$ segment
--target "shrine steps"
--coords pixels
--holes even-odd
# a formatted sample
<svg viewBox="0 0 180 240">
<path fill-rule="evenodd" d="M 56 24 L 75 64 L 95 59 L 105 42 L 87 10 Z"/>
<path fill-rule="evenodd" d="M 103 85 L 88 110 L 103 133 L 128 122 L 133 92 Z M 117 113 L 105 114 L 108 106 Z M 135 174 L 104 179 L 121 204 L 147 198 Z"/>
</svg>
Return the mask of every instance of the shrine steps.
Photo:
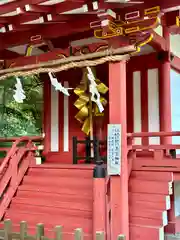
<svg viewBox="0 0 180 240">
<path fill-rule="evenodd" d="M 129 181 L 129 202 L 130 214 L 129 218 L 130 226 L 130 240 L 164 240 L 165 236 L 165 228 L 168 224 L 168 213 L 171 209 L 171 197 L 173 194 L 173 173 L 167 172 L 160 172 L 156 173 L 148 171 L 132 171 Z"/>
<path fill-rule="evenodd" d="M 85 166 L 75 167 L 70 165 L 54 166 L 56 165 L 43 164 L 43 165 L 31 167 L 24 178 L 22 183 L 19 187 L 18 190 L 5 214 L 4 219 L 11 219 L 14 225 L 14 230 L 19 230 L 19 221 L 28 221 L 29 233 L 35 234 L 35 225 L 38 223 L 44 223 L 46 236 L 52 237 L 54 226 L 59 225 L 63 226 L 64 238 L 68 240 L 73 239 L 73 233 L 76 228 L 82 228 L 85 234 L 85 239 L 89 240 L 92 239 L 92 211 L 93 203 L 92 199 L 93 183 L 92 173 L 93 167 Z"/>
</svg>

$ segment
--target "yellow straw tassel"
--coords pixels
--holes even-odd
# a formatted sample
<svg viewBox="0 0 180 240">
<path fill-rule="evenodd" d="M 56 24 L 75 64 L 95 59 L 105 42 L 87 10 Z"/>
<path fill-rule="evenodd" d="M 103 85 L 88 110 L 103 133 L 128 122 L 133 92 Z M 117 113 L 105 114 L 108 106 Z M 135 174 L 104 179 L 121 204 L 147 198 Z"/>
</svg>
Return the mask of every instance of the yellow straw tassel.
<svg viewBox="0 0 180 240">
<path fill-rule="evenodd" d="M 78 113 L 76 114 L 75 118 L 82 123 L 83 123 L 86 118 L 87 118 L 89 114 L 89 110 L 87 106 L 83 106 L 85 107 L 82 107 Z"/>
<path fill-rule="evenodd" d="M 89 135 L 90 131 L 90 118 L 88 117 L 84 122 L 82 127 L 82 131 L 87 135 Z"/>
<path fill-rule="evenodd" d="M 74 106 L 79 109 L 80 109 L 89 102 L 89 96 L 87 94 L 83 94 L 75 101 Z"/>
<path fill-rule="evenodd" d="M 106 94 L 107 93 L 109 89 L 108 88 L 104 83 L 100 82 L 97 86 L 97 88 L 98 92 L 102 94 Z"/>
<path fill-rule="evenodd" d="M 74 93 L 79 96 L 83 94 L 85 91 L 84 86 L 78 86 L 78 87 L 74 89 Z"/>
<path fill-rule="evenodd" d="M 104 114 L 105 113 L 100 113 L 98 108 L 96 104 L 91 101 L 91 96 L 89 92 L 87 73 L 87 69 L 83 69 L 83 77 L 79 86 L 74 89 L 74 93 L 78 96 L 78 99 L 75 101 L 74 106 L 79 110 L 75 117 L 82 125 L 81 129 L 86 135 L 93 134 L 93 124 L 92 122 L 93 116 L 103 116 Z M 108 87 L 98 79 L 96 79 L 97 89 L 100 94 L 106 94 L 108 90 Z M 107 105 L 107 100 L 103 97 L 101 95 L 100 100 L 104 107 L 105 106 Z M 95 75 L 95 70 L 93 67 L 92 70 L 94 73 L 94 77 Z"/>
</svg>

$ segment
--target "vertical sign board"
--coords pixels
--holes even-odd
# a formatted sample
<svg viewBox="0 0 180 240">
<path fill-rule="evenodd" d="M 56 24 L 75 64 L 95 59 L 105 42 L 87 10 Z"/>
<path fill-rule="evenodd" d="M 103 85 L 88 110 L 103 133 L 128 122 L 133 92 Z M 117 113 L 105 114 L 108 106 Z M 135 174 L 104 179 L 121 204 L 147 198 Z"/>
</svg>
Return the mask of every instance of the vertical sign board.
<svg viewBox="0 0 180 240">
<path fill-rule="evenodd" d="M 107 149 L 107 169 L 108 175 L 120 175 L 121 173 L 121 124 L 108 124 L 108 130 Z"/>
</svg>

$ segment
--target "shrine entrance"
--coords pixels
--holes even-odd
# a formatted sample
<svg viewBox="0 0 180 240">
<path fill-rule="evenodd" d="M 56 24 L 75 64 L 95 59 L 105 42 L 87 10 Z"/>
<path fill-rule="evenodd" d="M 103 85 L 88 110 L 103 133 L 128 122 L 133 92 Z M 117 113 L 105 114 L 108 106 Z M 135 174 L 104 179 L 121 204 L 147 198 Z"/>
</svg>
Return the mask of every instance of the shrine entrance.
<svg viewBox="0 0 180 240">
<path fill-rule="evenodd" d="M 94 82 L 97 87 L 96 95 L 94 100 L 99 97 L 100 101 L 101 112 L 100 112 L 96 103 L 91 100 L 90 85 L 90 83 L 87 77 L 88 72 L 86 67 L 77 69 L 71 69 L 64 72 L 57 73 L 52 77 L 55 77 L 58 84 L 65 88 L 68 93 L 67 94 L 60 91 L 58 87 L 53 85 L 55 80 L 49 78 L 48 74 L 44 75 L 44 85 L 45 91 L 44 103 L 46 107 L 44 114 L 44 131 L 45 135 L 44 142 L 44 151 L 47 162 L 55 162 L 54 158 L 58 159 L 58 163 L 66 163 L 70 164 L 74 163 L 89 162 L 88 158 L 92 156 L 93 146 L 88 150 L 89 143 L 86 142 L 79 144 L 78 141 L 87 141 L 88 138 L 91 142 L 90 146 L 94 143 L 94 139 L 100 141 L 100 154 L 106 155 L 106 148 L 101 143 L 102 141 L 106 141 L 109 105 L 108 102 L 108 64 L 102 65 L 91 68 L 95 81 Z M 84 158 L 79 161 L 72 160 L 76 158 L 75 155 Z M 77 139 L 77 146 L 75 143 L 74 139 Z M 78 154 L 75 154 L 76 150 Z"/>
</svg>

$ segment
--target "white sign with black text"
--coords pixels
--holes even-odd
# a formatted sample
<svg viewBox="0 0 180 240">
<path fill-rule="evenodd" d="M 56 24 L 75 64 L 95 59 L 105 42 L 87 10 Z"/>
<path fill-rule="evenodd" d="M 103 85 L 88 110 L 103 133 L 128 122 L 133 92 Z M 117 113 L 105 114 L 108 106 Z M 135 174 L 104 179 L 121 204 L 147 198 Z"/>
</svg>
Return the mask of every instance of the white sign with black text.
<svg viewBox="0 0 180 240">
<path fill-rule="evenodd" d="M 108 175 L 120 175 L 121 173 L 121 124 L 108 124 L 108 130 L 107 149 L 107 169 Z"/>
</svg>

